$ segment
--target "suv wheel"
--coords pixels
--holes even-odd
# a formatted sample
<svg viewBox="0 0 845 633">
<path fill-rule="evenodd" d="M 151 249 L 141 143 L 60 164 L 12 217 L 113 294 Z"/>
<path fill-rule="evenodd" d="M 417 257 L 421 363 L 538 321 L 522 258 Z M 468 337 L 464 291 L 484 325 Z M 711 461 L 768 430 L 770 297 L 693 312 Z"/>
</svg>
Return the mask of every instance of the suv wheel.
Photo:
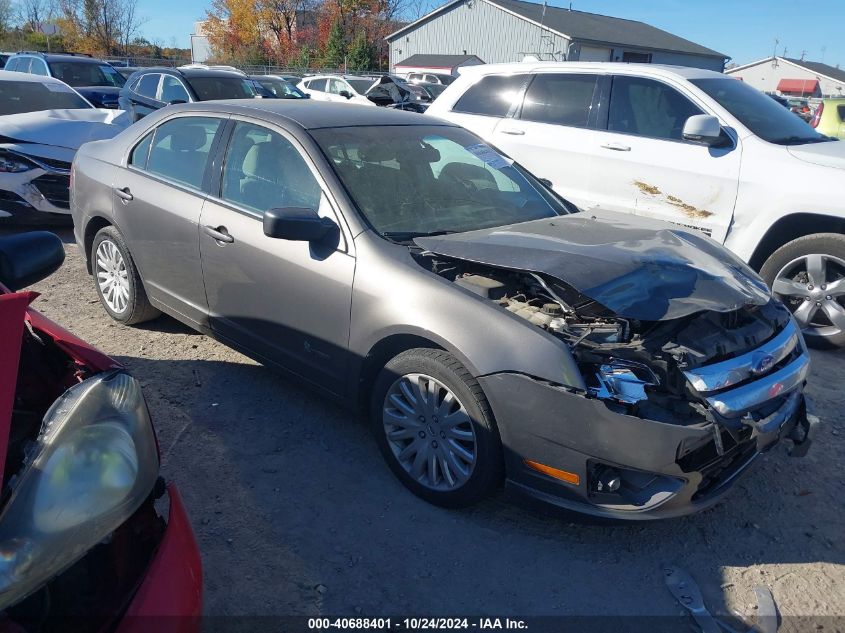
<svg viewBox="0 0 845 633">
<path fill-rule="evenodd" d="M 381 452 L 393 472 L 407 488 L 420 497 L 434 504 L 446 507 L 463 507 L 474 503 L 489 495 L 502 479 L 503 461 L 501 444 L 488 402 L 479 384 L 459 361 L 445 351 L 434 349 L 411 349 L 398 355 L 387 364 L 376 379 L 373 390 L 371 421 Z"/>
<path fill-rule="evenodd" d="M 160 315 L 160 311 L 150 304 L 144 289 L 142 281 L 123 238 L 119 231 L 114 226 L 108 226 L 101 229 L 95 236 L 90 254 L 92 270 L 96 289 L 101 303 L 107 312 L 113 319 L 128 325 L 136 324 L 153 319 Z"/>
<path fill-rule="evenodd" d="M 760 274 L 773 291 L 790 309 L 803 332 L 809 346 L 820 349 L 845 346 L 845 235 L 831 233 L 823 233 L 802 237 L 787 243 L 775 251 L 762 266 Z"/>
</svg>

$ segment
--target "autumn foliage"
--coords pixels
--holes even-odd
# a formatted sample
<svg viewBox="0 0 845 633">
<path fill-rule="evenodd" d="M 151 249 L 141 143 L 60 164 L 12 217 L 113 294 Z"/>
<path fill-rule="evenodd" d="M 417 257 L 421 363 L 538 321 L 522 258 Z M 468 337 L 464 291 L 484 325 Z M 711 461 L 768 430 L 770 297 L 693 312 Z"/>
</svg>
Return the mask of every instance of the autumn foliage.
<svg viewBox="0 0 845 633">
<path fill-rule="evenodd" d="M 205 27 L 217 61 L 246 64 L 272 64 L 281 66 L 347 68 L 357 70 L 376 68 L 386 63 L 387 51 L 384 37 L 394 30 L 405 0 L 213 0 Z"/>
</svg>

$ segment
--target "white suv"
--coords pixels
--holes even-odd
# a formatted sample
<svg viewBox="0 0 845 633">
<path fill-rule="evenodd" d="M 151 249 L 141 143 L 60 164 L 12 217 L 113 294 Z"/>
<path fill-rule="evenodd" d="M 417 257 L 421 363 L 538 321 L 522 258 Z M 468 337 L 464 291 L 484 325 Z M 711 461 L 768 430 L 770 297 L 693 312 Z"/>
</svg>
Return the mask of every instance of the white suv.
<svg viewBox="0 0 845 633">
<path fill-rule="evenodd" d="M 362 105 L 376 105 L 365 96 L 369 88 L 373 86 L 375 80 L 363 77 L 331 75 L 319 75 L 321 76 L 306 77 L 299 83 L 299 88 L 314 100 L 347 102 Z"/>
<path fill-rule="evenodd" d="M 478 134 L 550 184 L 556 191 L 584 209 L 600 208 L 656 218 L 700 230 L 728 247 L 754 267 L 794 313 L 811 346 L 845 346 L 845 143 L 823 136 L 771 98 L 737 80 L 713 71 L 646 64 L 541 62 L 470 67 L 432 104 L 427 113 L 457 123 Z"/>
</svg>

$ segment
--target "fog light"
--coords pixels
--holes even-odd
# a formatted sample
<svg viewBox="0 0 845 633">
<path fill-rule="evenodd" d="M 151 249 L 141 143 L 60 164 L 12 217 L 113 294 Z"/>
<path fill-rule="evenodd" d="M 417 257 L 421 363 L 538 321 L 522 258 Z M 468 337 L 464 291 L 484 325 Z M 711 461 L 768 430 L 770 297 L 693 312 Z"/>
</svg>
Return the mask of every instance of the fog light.
<svg viewBox="0 0 845 633">
<path fill-rule="evenodd" d="M 618 491 L 621 485 L 621 476 L 616 470 L 608 468 L 603 470 L 598 476 L 595 481 L 597 492 L 608 492 L 612 493 Z"/>
</svg>

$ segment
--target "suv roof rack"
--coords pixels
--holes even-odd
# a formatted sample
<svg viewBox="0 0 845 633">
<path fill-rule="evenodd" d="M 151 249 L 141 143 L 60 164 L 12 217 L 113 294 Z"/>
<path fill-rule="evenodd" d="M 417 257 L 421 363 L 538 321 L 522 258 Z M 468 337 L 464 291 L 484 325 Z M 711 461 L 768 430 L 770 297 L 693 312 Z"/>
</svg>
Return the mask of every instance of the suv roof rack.
<svg viewBox="0 0 845 633">
<path fill-rule="evenodd" d="M 86 53 L 70 52 L 60 51 L 56 52 L 34 51 L 22 50 L 17 52 L 17 54 L 24 54 L 45 56 L 48 55 L 59 55 L 76 56 L 83 57 L 92 58 L 92 55 Z"/>
</svg>

